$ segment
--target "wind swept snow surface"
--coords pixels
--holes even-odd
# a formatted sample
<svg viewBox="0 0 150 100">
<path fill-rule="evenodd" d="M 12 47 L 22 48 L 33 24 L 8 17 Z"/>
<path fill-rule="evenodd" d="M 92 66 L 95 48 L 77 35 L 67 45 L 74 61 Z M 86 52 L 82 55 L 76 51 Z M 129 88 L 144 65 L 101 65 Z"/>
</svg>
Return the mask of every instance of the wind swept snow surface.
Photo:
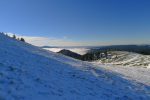
<svg viewBox="0 0 150 100">
<path fill-rule="evenodd" d="M 99 61 L 96 62 L 108 64 L 118 65 L 127 66 L 134 67 L 138 67 L 149 68 L 150 64 L 150 55 L 144 55 L 131 52 L 121 51 L 112 51 L 108 52 L 112 55 L 112 58 L 110 59 L 103 59 Z"/>
<path fill-rule="evenodd" d="M 96 68 L 91 64 L 84 62 L 72 59 L 65 56 L 47 51 L 31 45 L 26 43 L 21 42 L 0 34 L 0 100 L 150 100 L 150 87 L 147 85 L 138 83 L 124 78 L 120 75 L 106 70 L 103 68 Z"/>
</svg>

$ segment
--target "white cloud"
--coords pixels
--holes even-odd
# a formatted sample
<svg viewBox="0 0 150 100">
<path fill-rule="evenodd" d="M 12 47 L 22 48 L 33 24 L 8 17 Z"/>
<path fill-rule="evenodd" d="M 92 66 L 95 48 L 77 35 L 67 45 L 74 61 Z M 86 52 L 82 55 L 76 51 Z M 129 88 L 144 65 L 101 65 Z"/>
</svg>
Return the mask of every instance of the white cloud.
<svg viewBox="0 0 150 100">
<path fill-rule="evenodd" d="M 22 37 L 26 40 L 25 41 L 33 45 L 40 46 L 99 46 L 114 45 L 129 44 L 144 44 L 144 42 L 138 40 L 138 43 L 137 41 L 129 40 L 128 41 L 124 40 L 116 39 L 118 40 L 114 40 L 104 41 L 106 42 L 98 40 L 92 41 L 88 40 L 90 41 L 74 41 L 69 39 L 71 38 L 69 38 L 66 36 L 65 36 L 61 38 L 47 37 L 31 36 L 22 36 L 18 34 L 15 34 L 18 37 Z M 6 33 L 11 36 L 14 35 L 12 34 L 14 33 Z M 148 41 L 147 42 L 148 44 Z"/>
<path fill-rule="evenodd" d="M 46 37 L 32 36 L 23 36 L 16 34 L 15 35 L 18 37 L 23 37 L 25 40 L 27 42 L 34 45 L 39 46 L 84 46 L 86 45 L 89 46 L 93 44 L 86 42 L 79 42 L 70 40 L 65 36 L 60 39 L 61 38 Z M 14 35 L 12 34 L 14 33 L 6 33 L 11 36 Z"/>
</svg>

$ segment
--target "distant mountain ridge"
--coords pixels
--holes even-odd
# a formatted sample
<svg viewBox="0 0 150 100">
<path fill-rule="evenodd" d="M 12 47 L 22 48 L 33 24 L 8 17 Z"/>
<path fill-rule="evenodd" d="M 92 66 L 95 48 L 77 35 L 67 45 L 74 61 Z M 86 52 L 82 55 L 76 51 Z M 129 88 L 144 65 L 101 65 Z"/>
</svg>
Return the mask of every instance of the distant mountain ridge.
<svg viewBox="0 0 150 100">
<path fill-rule="evenodd" d="M 101 47 L 99 49 L 99 47 L 91 49 L 90 53 L 91 52 L 106 51 L 124 51 L 133 52 L 146 55 L 150 55 L 150 45 L 115 45 L 111 46 L 107 46 Z"/>
<path fill-rule="evenodd" d="M 146 55 L 150 55 L 150 45 L 114 45 L 110 46 L 85 46 L 81 47 L 83 46 L 77 47 L 66 47 L 52 46 L 44 46 L 40 48 L 59 48 L 57 49 L 62 48 L 69 50 L 68 49 L 78 48 L 78 49 L 82 48 L 89 49 L 88 52 L 89 53 L 93 52 L 106 51 L 124 51 L 133 52 Z"/>
</svg>

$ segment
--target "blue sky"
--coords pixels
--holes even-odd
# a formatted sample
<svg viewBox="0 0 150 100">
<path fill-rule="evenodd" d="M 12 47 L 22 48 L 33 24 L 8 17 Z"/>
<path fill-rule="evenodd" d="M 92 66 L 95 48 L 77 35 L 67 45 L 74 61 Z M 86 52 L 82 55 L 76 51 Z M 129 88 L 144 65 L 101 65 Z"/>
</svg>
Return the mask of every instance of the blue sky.
<svg viewBox="0 0 150 100">
<path fill-rule="evenodd" d="M 0 20 L 0 31 L 14 33 L 23 36 L 30 42 L 37 45 L 45 40 L 46 41 L 39 45 L 62 45 L 66 46 L 73 45 L 80 45 L 78 46 L 87 45 L 103 45 L 126 44 L 150 44 L 150 4 L 150 0 L 0 0 L 0 13 L 1 11 Z M 40 41 L 37 43 L 36 41 Z"/>
</svg>

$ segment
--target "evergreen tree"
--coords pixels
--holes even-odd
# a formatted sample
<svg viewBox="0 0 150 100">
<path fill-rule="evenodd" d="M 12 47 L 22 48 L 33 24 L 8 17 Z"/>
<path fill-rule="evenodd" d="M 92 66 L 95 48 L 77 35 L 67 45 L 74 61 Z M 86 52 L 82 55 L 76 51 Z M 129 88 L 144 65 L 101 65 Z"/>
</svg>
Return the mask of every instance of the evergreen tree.
<svg viewBox="0 0 150 100">
<path fill-rule="evenodd" d="M 16 34 L 15 36 L 14 34 L 12 38 L 16 39 Z"/>
<path fill-rule="evenodd" d="M 21 38 L 20 41 L 25 42 L 24 38 Z"/>
<path fill-rule="evenodd" d="M 20 40 L 19 36 L 17 39 L 18 40 Z"/>
</svg>

